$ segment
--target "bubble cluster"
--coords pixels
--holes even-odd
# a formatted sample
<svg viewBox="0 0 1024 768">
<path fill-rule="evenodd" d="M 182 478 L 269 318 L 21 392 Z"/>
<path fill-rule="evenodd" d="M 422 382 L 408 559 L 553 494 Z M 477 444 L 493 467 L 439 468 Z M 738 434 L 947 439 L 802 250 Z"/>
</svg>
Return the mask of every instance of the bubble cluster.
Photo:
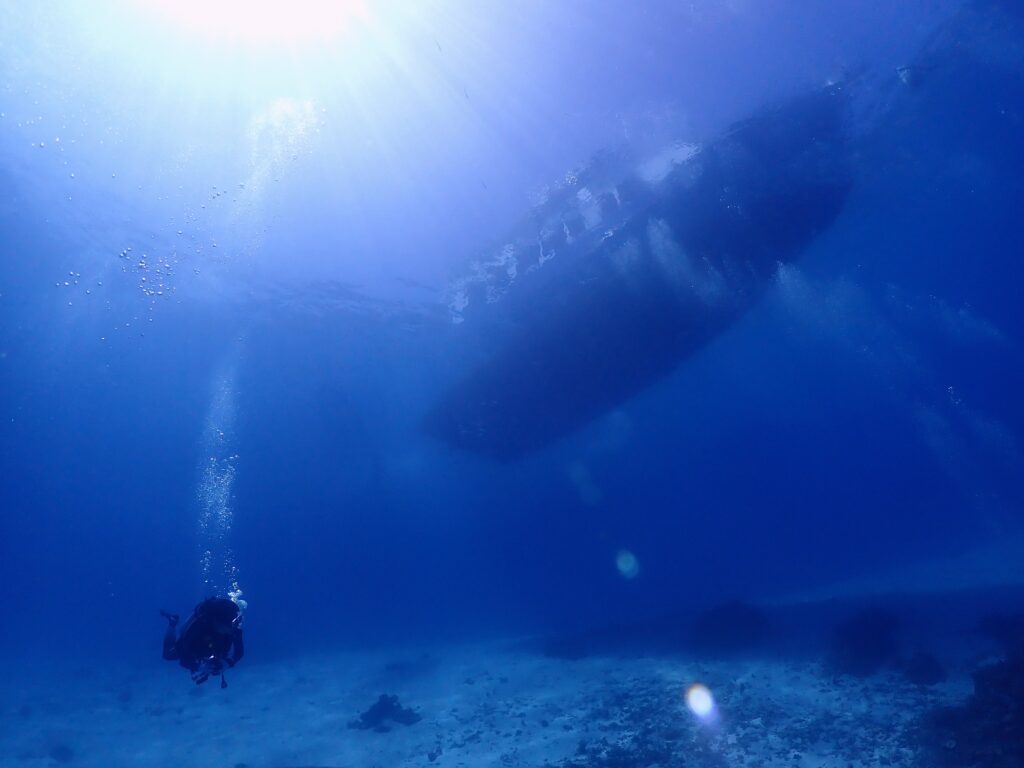
<svg viewBox="0 0 1024 768">
<path fill-rule="evenodd" d="M 203 446 L 204 458 L 197 490 L 197 501 L 199 509 L 200 562 L 204 587 L 211 594 L 241 593 L 238 581 L 238 571 L 230 540 L 233 523 L 233 494 L 238 456 L 233 447 L 233 430 L 235 415 L 234 366 L 228 364 L 215 377 L 214 391 L 204 428 Z"/>
</svg>

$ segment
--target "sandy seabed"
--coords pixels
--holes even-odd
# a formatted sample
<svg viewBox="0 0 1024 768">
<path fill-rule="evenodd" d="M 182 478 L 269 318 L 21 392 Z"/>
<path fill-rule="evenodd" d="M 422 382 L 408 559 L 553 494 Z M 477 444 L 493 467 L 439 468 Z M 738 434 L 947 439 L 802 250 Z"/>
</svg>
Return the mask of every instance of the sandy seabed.
<svg viewBox="0 0 1024 768">
<path fill-rule="evenodd" d="M 765 660 L 705 662 L 663 657 L 556 659 L 498 645 L 436 648 L 428 652 L 323 655 L 270 664 L 245 660 L 228 675 L 229 688 L 220 690 L 216 681 L 196 688 L 181 668 L 167 664 L 136 672 L 117 671 L 36 675 L 8 681 L 0 710 L 0 765 L 22 768 L 152 766 L 245 768 L 459 766 L 529 766 L 596 767 L 851 768 L 918 766 L 915 733 L 919 716 L 934 705 L 961 702 L 972 689 L 967 675 L 925 690 L 887 672 L 861 680 L 828 675 L 815 663 Z M 349 727 L 382 693 L 393 694 L 421 717 L 414 725 L 385 722 L 380 730 Z M 716 715 L 709 723 L 698 720 L 685 705 L 685 691 L 697 682 L 707 685 L 716 699 Z"/>
</svg>

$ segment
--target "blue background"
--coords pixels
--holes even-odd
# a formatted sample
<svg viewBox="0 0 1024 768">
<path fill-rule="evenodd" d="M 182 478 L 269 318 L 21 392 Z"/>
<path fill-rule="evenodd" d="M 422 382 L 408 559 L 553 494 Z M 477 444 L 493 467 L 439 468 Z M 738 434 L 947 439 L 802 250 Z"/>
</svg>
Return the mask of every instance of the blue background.
<svg viewBox="0 0 1024 768">
<path fill-rule="evenodd" d="M 231 544 L 248 605 L 248 652 L 266 658 L 343 645 L 535 632 L 661 614 L 733 597 L 756 599 L 798 592 L 924 558 L 952 555 L 1020 527 L 1024 370 L 1020 346 L 1024 95 L 1016 6 L 958 2 L 594 3 L 427 3 L 412 19 L 399 3 L 373 6 L 379 25 L 331 48 L 284 55 L 194 41 L 116 3 L 7 9 L 0 55 L 0 643 L 24 656 L 57 652 L 140 659 L 158 652 L 161 607 L 185 612 L 202 597 L 197 492 L 206 451 L 202 435 L 220 370 L 233 369 Z M 528 215 L 534 194 L 606 147 L 638 158 L 672 140 L 705 141 L 765 103 L 858 71 L 855 185 L 844 212 L 750 313 L 672 374 L 575 435 L 516 462 L 502 464 L 447 449 L 421 433 L 418 422 L 440 393 L 491 348 L 487 334 L 448 317 L 444 287 Z M 143 294 L 135 262 L 140 253 L 175 261 L 165 296 Z M 256 119 L 283 98 L 288 129 L 260 134 Z M 620 549 L 636 553 L 640 574 L 626 580 L 614 566 Z"/>
</svg>

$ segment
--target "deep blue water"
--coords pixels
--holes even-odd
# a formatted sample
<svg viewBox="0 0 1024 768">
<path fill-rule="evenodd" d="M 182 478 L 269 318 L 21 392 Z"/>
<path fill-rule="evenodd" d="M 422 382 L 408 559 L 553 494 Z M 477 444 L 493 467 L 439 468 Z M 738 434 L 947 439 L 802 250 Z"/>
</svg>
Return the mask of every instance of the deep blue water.
<svg viewBox="0 0 1024 768">
<path fill-rule="evenodd" d="M 0 641 L 10 654 L 145 659 L 158 653 L 161 607 L 182 612 L 235 578 L 246 599 L 248 653 L 265 659 L 348 645 L 538 633 L 661 616 L 730 599 L 768 600 L 967 551 L 1020 530 L 1022 505 L 1024 227 L 1019 223 L 1024 167 L 1024 19 L 1015 2 L 458 3 L 367 3 L 369 16 L 339 39 L 292 50 L 204 40 L 114 2 L 3 10 L 0 54 Z M 836 82 L 851 95 L 843 119 L 850 187 L 838 215 L 769 280 L 762 296 L 677 365 L 545 444 L 503 461 L 447 444 L 423 428 L 424 418 L 449 389 L 529 327 L 542 345 L 547 307 L 568 301 L 585 262 L 551 260 L 549 284 L 499 266 L 494 295 L 453 311 L 453 285 L 551 212 L 570 175 L 613 156 L 605 183 L 670 145 L 713 146 L 737 120 Z M 643 366 L 647 331 L 619 366 Z M 615 567 L 624 550 L 635 557 L 637 571 Z M 532 430 L 533 405 L 516 416 Z M 214 561 L 204 584 L 203 549 Z"/>
</svg>

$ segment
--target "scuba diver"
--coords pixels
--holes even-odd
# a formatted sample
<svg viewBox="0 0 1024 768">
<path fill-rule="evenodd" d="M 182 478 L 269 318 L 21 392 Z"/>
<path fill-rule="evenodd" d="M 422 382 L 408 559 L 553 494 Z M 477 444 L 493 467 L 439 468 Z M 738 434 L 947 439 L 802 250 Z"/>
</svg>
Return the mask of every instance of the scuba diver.
<svg viewBox="0 0 1024 768">
<path fill-rule="evenodd" d="M 224 666 L 232 667 L 243 657 L 242 612 L 240 606 L 230 599 L 221 597 L 211 597 L 198 604 L 176 637 L 176 630 L 180 616 L 161 610 L 160 614 L 169 621 L 163 642 L 163 659 L 168 660 L 178 660 L 180 664 L 191 672 L 191 677 L 197 685 L 205 682 L 211 676 L 221 676 L 221 688 L 228 687 L 224 675 Z"/>
</svg>

